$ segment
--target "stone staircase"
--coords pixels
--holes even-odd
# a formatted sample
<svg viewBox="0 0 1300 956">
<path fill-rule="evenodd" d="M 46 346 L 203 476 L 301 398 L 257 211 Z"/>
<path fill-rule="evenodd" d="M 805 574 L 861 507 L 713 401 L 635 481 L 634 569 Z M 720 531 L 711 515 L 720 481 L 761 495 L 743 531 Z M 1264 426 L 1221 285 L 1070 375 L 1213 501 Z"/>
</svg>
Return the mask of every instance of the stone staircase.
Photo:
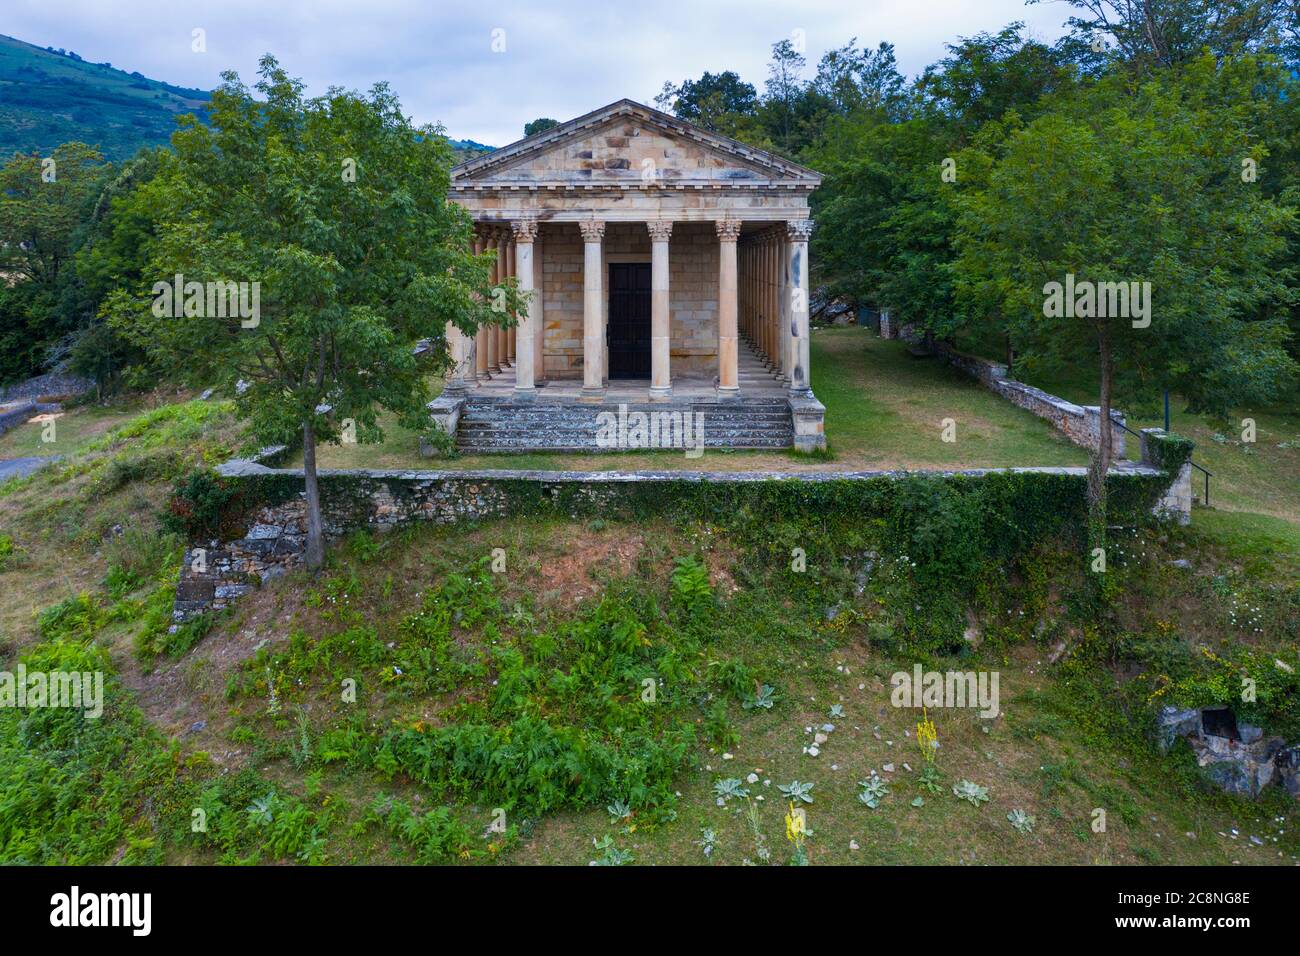
<svg viewBox="0 0 1300 956">
<path fill-rule="evenodd" d="M 793 423 L 789 401 L 784 398 L 751 398 L 735 403 L 684 400 L 665 403 L 631 402 L 582 403 L 546 401 L 518 402 L 506 397 L 482 397 L 475 395 L 464 400 L 456 432 L 457 449 L 467 453 L 542 451 L 634 451 L 647 447 L 632 441 L 609 443 L 609 437 L 619 432 L 609 427 L 622 413 L 626 435 L 634 437 L 641 413 L 657 416 L 660 429 L 682 427 L 669 416 L 698 415 L 689 422 L 702 424 L 704 448 L 785 449 L 793 445 Z M 688 424 L 686 432 L 687 445 L 696 445 L 698 440 Z M 669 438 L 650 447 L 682 447 Z"/>
</svg>

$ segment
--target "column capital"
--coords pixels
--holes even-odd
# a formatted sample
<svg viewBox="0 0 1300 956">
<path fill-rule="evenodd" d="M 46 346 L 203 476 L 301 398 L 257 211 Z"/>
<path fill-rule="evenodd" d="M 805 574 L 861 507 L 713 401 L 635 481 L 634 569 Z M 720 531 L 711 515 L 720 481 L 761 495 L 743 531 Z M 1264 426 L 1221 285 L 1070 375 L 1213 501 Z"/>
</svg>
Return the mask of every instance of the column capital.
<svg viewBox="0 0 1300 956">
<path fill-rule="evenodd" d="M 674 223 L 670 220 L 653 220 L 646 223 L 647 229 L 650 237 L 653 242 L 669 241 Z"/>
<path fill-rule="evenodd" d="M 790 220 L 785 223 L 788 238 L 794 241 L 808 241 L 813 228 L 813 220 L 804 220 Z"/>
<path fill-rule="evenodd" d="M 537 236 L 539 225 L 536 219 L 527 218 L 511 221 L 510 226 L 516 241 L 520 243 L 533 243 Z"/>
<path fill-rule="evenodd" d="M 715 220 L 715 226 L 719 240 L 723 242 L 736 242 L 740 236 L 741 224 L 740 220 L 726 219 Z"/>
<path fill-rule="evenodd" d="M 598 220 L 592 219 L 579 222 L 579 227 L 585 242 L 597 242 L 603 239 L 605 228 L 605 222 Z"/>
</svg>

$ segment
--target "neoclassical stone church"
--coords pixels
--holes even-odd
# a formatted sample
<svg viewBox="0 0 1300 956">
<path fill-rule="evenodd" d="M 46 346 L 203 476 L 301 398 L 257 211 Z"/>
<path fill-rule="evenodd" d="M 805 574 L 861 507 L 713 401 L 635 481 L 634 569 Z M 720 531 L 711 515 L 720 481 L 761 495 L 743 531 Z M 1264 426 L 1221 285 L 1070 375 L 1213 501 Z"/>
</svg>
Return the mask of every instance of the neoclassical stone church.
<svg viewBox="0 0 1300 956">
<path fill-rule="evenodd" d="M 496 252 L 495 281 L 512 276 L 532 297 L 513 328 L 483 328 L 472 338 L 447 328 L 454 367 L 432 411 L 462 449 L 473 451 L 574 450 L 601 448 L 595 423 L 603 411 L 699 415 L 707 448 L 824 448 L 824 409 L 811 392 L 809 370 L 808 200 L 821 178 L 814 171 L 632 101 L 622 100 L 454 167 L 451 196 L 474 216 L 476 252 Z"/>
</svg>

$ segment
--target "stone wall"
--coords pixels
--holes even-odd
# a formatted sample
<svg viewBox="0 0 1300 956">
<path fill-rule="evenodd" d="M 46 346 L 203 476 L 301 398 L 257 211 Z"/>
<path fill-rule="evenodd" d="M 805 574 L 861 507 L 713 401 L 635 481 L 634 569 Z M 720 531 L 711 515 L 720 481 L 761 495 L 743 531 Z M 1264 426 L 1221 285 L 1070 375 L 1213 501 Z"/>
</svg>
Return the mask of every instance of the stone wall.
<svg viewBox="0 0 1300 956">
<path fill-rule="evenodd" d="M 963 353 L 943 342 L 934 342 L 931 347 L 934 352 L 950 364 L 974 378 L 987 388 L 1016 405 L 1048 421 L 1076 445 L 1092 450 L 1098 446 L 1100 433 L 1100 406 L 1079 406 L 1032 386 L 1006 378 L 1008 368 L 1003 364 Z M 1112 437 L 1112 453 L 1116 459 L 1127 456 L 1126 433 L 1122 427 L 1126 420 L 1123 412 L 1112 409 Z M 898 337 L 914 344 L 923 343 L 924 335 L 911 325 L 898 329 Z"/>
<path fill-rule="evenodd" d="M 77 397 L 94 389 L 94 383 L 88 379 L 58 371 L 43 374 L 7 387 L 0 388 L 0 403 L 7 403 L 25 400 L 42 401 L 54 401 Z"/>
<path fill-rule="evenodd" d="M 335 539 L 359 529 L 383 532 L 416 520 L 444 524 L 516 515 L 548 513 L 571 516 L 643 516 L 649 514 L 680 514 L 690 496 L 714 509 L 762 508 L 775 497 L 788 507 L 790 494 L 797 496 L 800 509 L 821 513 L 844 510 L 856 515 L 866 510 L 882 485 L 918 475 L 910 472 L 814 472 L 786 473 L 702 472 L 553 472 L 496 470 L 474 471 L 323 471 L 319 474 L 325 535 Z M 228 462 L 217 471 L 237 484 L 250 509 L 243 520 L 244 534 L 236 540 L 192 542 L 182 565 L 174 613 L 178 622 L 195 613 L 223 608 L 255 587 L 300 563 L 306 540 L 306 508 L 301 470 L 274 468 L 249 460 Z M 934 473 L 952 481 L 997 480 L 996 476 L 1042 476 L 1036 488 L 1082 503 L 1086 481 L 1085 468 L 1030 468 L 1026 469 L 979 469 Z M 1167 493 L 1168 473 L 1147 464 L 1128 464 L 1111 472 L 1116 520 L 1137 502 L 1144 508 Z M 275 461 L 285 450 L 273 447 L 259 454 L 261 461 Z M 1163 436 L 1151 436 L 1150 445 L 1155 455 Z"/>
<path fill-rule="evenodd" d="M 1192 466 L 1189 460 L 1177 465 L 1177 472 L 1173 481 L 1156 503 L 1153 509 L 1157 515 L 1174 520 L 1183 525 L 1189 524 L 1193 497 L 1192 486 Z M 1166 437 L 1162 428 L 1142 428 L 1140 441 L 1142 461 L 1154 467 L 1162 467 L 1157 444 Z"/>
<path fill-rule="evenodd" d="M 673 373 L 716 373 L 719 249 L 716 231 L 711 223 L 676 222 L 669 243 L 670 355 Z M 546 223 L 542 225 L 541 262 L 544 325 L 543 359 L 546 377 L 560 379 L 581 379 L 583 362 L 583 327 L 584 245 L 577 223 Z M 608 265 L 612 262 L 651 262 L 651 245 L 645 223 L 608 223 L 602 245 L 605 268 L 603 282 L 608 285 Z"/>
<path fill-rule="evenodd" d="M 0 435 L 27 422 L 35 415 L 60 411 L 62 406 L 57 403 L 39 403 L 29 400 L 0 405 Z"/>
</svg>

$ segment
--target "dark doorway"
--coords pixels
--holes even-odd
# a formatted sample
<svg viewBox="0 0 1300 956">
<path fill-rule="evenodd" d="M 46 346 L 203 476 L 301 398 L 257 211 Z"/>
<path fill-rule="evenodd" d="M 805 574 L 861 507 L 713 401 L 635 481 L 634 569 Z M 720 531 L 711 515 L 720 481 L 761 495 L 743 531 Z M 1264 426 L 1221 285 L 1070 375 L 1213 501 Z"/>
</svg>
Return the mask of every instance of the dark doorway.
<svg viewBox="0 0 1300 956">
<path fill-rule="evenodd" d="M 651 374 L 651 266 L 647 263 L 610 263 L 609 268 L 609 304 L 608 325 L 609 379 L 649 379 Z"/>
</svg>

